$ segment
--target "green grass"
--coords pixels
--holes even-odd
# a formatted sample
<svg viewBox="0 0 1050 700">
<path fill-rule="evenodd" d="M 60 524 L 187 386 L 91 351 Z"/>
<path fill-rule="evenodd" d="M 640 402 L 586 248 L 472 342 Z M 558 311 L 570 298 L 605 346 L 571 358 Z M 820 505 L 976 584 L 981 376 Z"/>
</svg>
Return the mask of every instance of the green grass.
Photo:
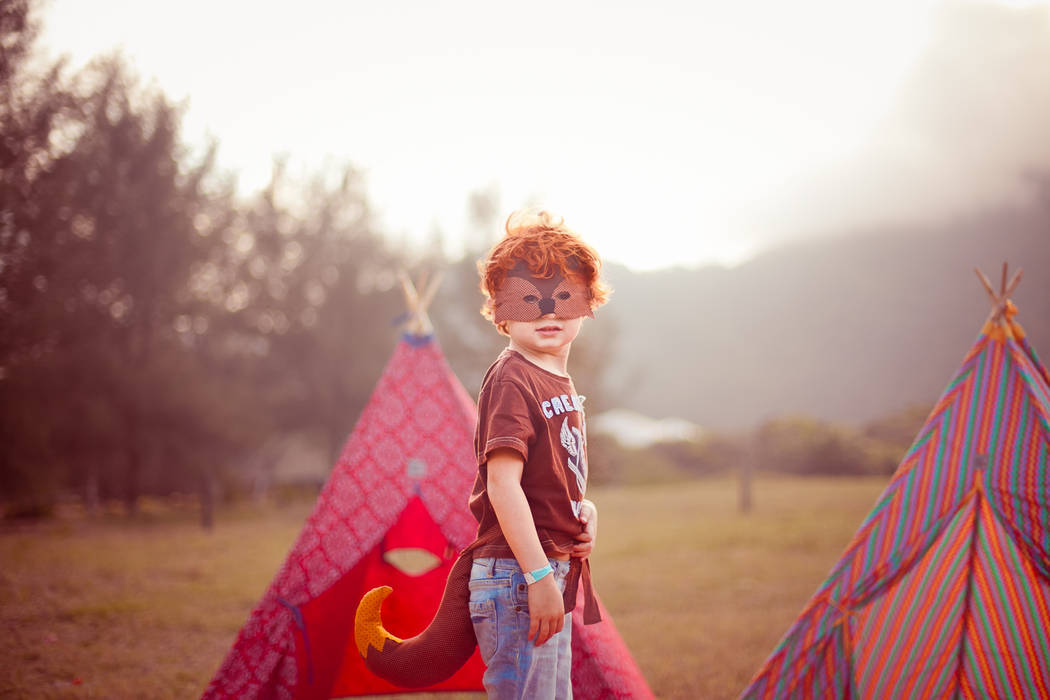
<svg viewBox="0 0 1050 700">
<path fill-rule="evenodd" d="M 71 514 L 44 524 L 9 526 L 0 533 L 0 624 L 8 633 L 0 638 L 0 697 L 183 698 L 199 696 L 290 547 L 312 505 L 221 513 L 214 533 L 202 532 L 191 509 L 150 510 L 133 525 L 118 518 L 89 519 Z M 736 698 L 829 570 L 885 485 L 886 479 L 759 479 L 755 483 L 755 510 L 747 516 L 736 512 L 736 483 L 723 480 L 598 489 L 590 492 L 600 509 L 598 548 L 592 561 L 597 589 L 656 695 L 662 698 Z"/>
<path fill-rule="evenodd" d="M 133 525 L 105 518 L 100 522 L 74 518 L 7 531 L 0 536 L 0 623 L 8 633 L 0 643 L 0 696 L 114 698 L 118 697 L 183 698 L 198 696 L 291 544 L 310 507 L 304 506 L 238 515 L 222 520 L 215 533 L 202 532 L 191 512 L 160 517 L 145 516 Z"/>
<path fill-rule="evenodd" d="M 606 491 L 594 495 L 600 509 L 598 550 L 592 564 L 597 588 L 656 696 L 666 698 L 736 698 L 837 560 L 886 483 L 886 479 L 781 479 L 757 479 L 754 492 L 755 506 L 751 515 L 737 513 L 735 482 L 710 481 Z"/>
</svg>

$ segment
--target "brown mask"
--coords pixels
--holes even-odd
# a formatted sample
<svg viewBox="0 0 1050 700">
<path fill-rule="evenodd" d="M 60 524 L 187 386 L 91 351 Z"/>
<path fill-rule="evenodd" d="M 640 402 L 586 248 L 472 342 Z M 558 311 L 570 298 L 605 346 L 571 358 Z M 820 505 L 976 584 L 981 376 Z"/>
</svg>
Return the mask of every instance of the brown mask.
<svg viewBox="0 0 1050 700">
<path fill-rule="evenodd" d="M 508 272 L 492 303 L 494 322 L 499 323 L 506 321 L 533 321 L 553 312 L 557 318 L 571 319 L 583 316 L 595 317 L 591 308 L 589 291 L 586 285 L 566 277 L 558 270 L 550 279 L 535 276 L 524 261 L 520 261 Z"/>
</svg>

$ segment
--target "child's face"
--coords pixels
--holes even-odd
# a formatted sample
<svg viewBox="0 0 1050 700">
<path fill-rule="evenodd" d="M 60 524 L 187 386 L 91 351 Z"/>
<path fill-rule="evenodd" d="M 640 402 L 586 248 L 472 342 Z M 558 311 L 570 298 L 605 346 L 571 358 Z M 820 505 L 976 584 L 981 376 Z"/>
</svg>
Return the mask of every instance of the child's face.
<svg viewBox="0 0 1050 700">
<path fill-rule="evenodd" d="M 579 333 L 583 320 L 582 316 L 570 319 L 558 318 L 553 312 L 533 321 L 507 321 L 507 331 L 513 347 L 536 354 L 564 356 Z"/>
</svg>

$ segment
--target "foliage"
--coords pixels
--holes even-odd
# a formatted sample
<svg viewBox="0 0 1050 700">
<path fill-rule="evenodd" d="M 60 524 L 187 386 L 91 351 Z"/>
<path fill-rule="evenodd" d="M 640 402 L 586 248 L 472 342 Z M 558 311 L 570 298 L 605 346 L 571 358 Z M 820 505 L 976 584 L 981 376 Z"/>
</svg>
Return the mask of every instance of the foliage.
<svg viewBox="0 0 1050 700">
<path fill-rule="evenodd" d="M 473 255 L 449 265 L 439 247 L 421 254 L 394 249 L 376 228 L 363 175 L 348 164 L 293 178 L 284 159 L 275 162 L 272 180 L 261 192 L 239 196 L 230 177 L 215 169 L 216 146 L 195 155 L 181 141 L 182 110 L 157 89 L 143 87 L 120 55 L 101 58 L 73 74 L 60 62 L 32 70 L 38 3 L 25 0 L 0 4 L 0 312 L 0 504 L 8 514 L 47 514 L 73 493 L 96 512 L 117 498 L 134 514 L 143 495 L 197 494 L 206 525 L 218 498 L 232 499 L 236 490 L 276 483 L 277 456 L 302 437 L 332 465 L 398 339 L 397 318 L 405 309 L 396 274 L 407 267 L 446 274 L 430 312 L 454 370 L 473 391 L 504 341 L 476 311 L 480 303 Z M 588 392 L 597 397 L 612 330 L 599 328 L 592 343 L 581 343 L 576 364 Z M 498 230 L 496 193 L 479 191 L 470 201 L 477 243 Z"/>
<path fill-rule="evenodd" d="M 17 2 L 0 5 L 0 306 L 5 328 L 0 337 L 0 485 L 9 512 L 48 512 L 66 489 L 75 489 L 94 507 L 108 498 L 121 498 L 133 513 L 142 493 L 198 492 L 206 504 L 253 451 L 275 432 L 320 425 L 332 459 L 365 400 L 391 347 L 400 300 L 390 281 L 397 262 L 374 231 L 361 177 L 350 168 L 293 183 L 278 163 L 270 186 L 253 199 L 237 201 L 231 181 L 215 171 L 214 149 L 194 158 L 180 141 L 181 110 L 157 90 L 142 88 L 120 56 L 99 59 L 73 76 L 59 62 L 38 74 L 30 70 L 37 3 Z"/>
<path fill-rule="evenodd" d="M 625 447 L 613 437 L 598 433 L 588 436 L 588 459 L 590 470 L 589 481 L 597 485 L 654 483 L 725 474 L 737 468 L 746 454 L 746 442 L 735 435 L 709 434 L 695 441 L 667 441 L 641 447 Z"/>
<path fill-rule="evenodd" d="M 623 446 L 613 437 L 598 433 L 588 434 L 588 483 L 592 485 L 656 483 L 669 480 L 683 478 L 679 466 L 652 448 L 631 448 Z"/>
<path fill-rule="evenodd" d="M 862 427 L 862 434 L 867 438 L 881 442 L 902 450 L 911 445 L 932 410 L 932 406 L 925 404 L 915 404 L 904 407 L 900 410 L 872 420 Z"/>
<path fill-rule="evenodd" d="M 756 459 L 761 468 L 798 475 L 812 474 L 863 473 L 868 469 L 864 451 L 852 432 L 845 428 L 822 423 L 807 417 L 789 417 L 767 422 L 759 428 L 755 437 Z"/>
<path fill-rule="evenodd" d="M 621 446 L 615 439 L 604 435 L 591 435 L 588 441 L 593 483 L 639 483 L 648 480 L 680 480 L 697 476 L 710 476 L 736 472 L 747 467 L 763 472 L 795 475 L 887 475 L 893 472 L 917 434 L 929 412 L 929 406 L 914 405 L 877 419 L 859 428 L 833 424 L 804 416 L 792 416 L 769 420 L 754 430 L 732 432 L 708 431 L 696 440 L 662 442 L 639 448 Z"/>
<path fill-rule="evenodd" d="M 397 258 L 383 245 L 374 228 L 361 176 L 349 166 L 333 174 L 321 173 L 304 183 L 291 182 L 282 163 L 277 162 L 270 185 L 244 208 L 230 236 L 226 260 L 211 262 L 205 273 L 229 277 L 232 283 L 225 297 L 226 313 L 221 321 L 234 336 L 259 342 L 260 351 L 253 361 L 256 394 L 264 401 L 275 426 L 286 432 L 322 424 L 332 463 L 348 431 L 347 417 L 360 413 L 396 336 L 392 320 L 402 309 L 401 293 L 394 287 Z"/>
<path fill-rule="evenodd" d="M 437 234 L 432 249 L 413 253 L 390 246 L 375 224 L 363 175 L 348 164 L 293 178 L 284 160 L 276 161 L 271 182 L 260 192 L 242 197 L 214 164 L 215 147 L 194 156 L 180 140 L 182 110 L 157 89 L 143 88 L 120 56 L 102 58 L 74 75 L 61 62 L 33 71 L 37 3 L 25 0 L 0 4 L 0 314 L 0 490 L 7 513 L 46 514 L 70 491 L 94 509 L 117 497 L 134 513 L 141 495 L 198 494 L 207 518 L 215 500 L 251 483 L 270 483 L 281 443 L 302 434 L 328 456 L 323 469 L 333 463 L 397 340 L 395 320 L 404 308 L 396 278 L 400 269 L 445 275 L 429 311 L 447 358 L 471 393 L 505 341 L 481 315 L 475 263 L 502 228 L 497 191 L 476 191 L 468 203 L 473 250 L 456 263 L 445 260 Z M 630 449 L 597 435 L 590 438 L 591 483 L 642 483 L 723 474 L 745 467 L 794 474 L 878 474 L 891 472 L 922 420 L 919 408 L 854 429 L 800 417 L 773 419 L 751 433 L 708 433 L 698 440 Z M 623 317 L 603 311 L 586 324 L 572 352 L 573 377 L 592 415 L 632 401 L 636 381 L 603 382 L 614 357 Z"/>
<path fill-rule="evenodd" d="M 178 337 L 172 330 L 175 317 L 186 310 L 187 299 L 179 293 L 188 280 L 193 264 L 205 249 L 193 221 L 209 195 L 202 188 L 211 166 L 208 160 L 187 167 L 178 144 L 179 111 L 159 92 L 140 90 L 118 57 L 98 61 L 73 80 L 67 80 L 56 66 L 34 99 L 8 101 L 5 122 L 36 125 L 35 137 L 22 142 L 23 151 L 4 165 L 4 179 L 15 182 L 18 194 L 3 201 L 2 298 L 13 327 L 0 359 L 4 372 L 5 424 L 11 440 L 4 451 L 5 473 L 16 474 L 59 462 L 67 473 L 46 470 L 45 484 L 62 475 L 69 481 L 112 482 L 112 471 L 118 469 L 124 498 L 133 509 L 151 451 L 160 447 L 153 434 L 165 427 L 155 417 L 171 412 L 166 403 L 177 395 L 168 390 L 186 383 Z M 38 499 L 42 494 L 16 478 L 11 485 L 14 496 Z M 16 422 L 29 419 L 42 439 L 31 440 Z M 21 69 L 9 76 L 18 84 Z"/>
</svg>

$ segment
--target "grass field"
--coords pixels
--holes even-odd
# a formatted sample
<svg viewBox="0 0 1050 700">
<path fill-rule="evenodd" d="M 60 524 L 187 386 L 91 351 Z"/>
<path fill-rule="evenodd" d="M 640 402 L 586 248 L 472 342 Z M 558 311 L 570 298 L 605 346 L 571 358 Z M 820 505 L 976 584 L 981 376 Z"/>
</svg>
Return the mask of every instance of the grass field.
<svg viewBox="0 0 1050 700">
<path fill-rule="evenodd" d="M 43 524 L 7 526 L 0 533 L 0 639 L 0 697 L 190 698 L 199 696 L 288 550 L 312 504 L 220 513 L 214 532 L 202 532 L 191 509 L 148 509 L 134 525 L 113 516 L 93 520 L 71 514 Z M 735 482 L 719 480 L 591 490 L 600 510 L 598 547 L 592 561 L 597 589 L 656 695 L 661 698 L 735 698 L 828 572 L 888 479 L 815 479 L 759 478 L 755 484 L 755 510 L 749 515 L 737 514 Z"/>
</svg>

